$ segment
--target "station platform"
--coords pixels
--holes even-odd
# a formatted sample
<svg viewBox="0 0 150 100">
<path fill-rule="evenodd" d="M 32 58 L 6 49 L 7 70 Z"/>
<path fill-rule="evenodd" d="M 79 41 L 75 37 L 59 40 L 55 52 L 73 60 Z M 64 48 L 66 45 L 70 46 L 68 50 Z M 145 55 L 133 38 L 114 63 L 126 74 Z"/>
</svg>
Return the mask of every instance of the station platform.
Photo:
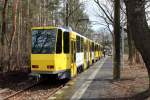
<svg viewBox="0 0 150 100">
<path fill-rule="evenodd" d="M 106 99 L 107 95 L 109 96 L 109 92 L 108 91 L 111 84 L 109 81 L 110 79 L 111 81 L 113 77 L 112 61 L 111 57 L 110 57 L 106 56 L 108 57 L 103 58 L 97 62 L 93 64 L 90 68 L 80 74 L 74 79 L 65 86 L 62 90 L 57 92 L 53 97 L 49 97 L 49 100 L 55 99 L 58 100 L 77 100 L 98 99 Z"/>
</svg>

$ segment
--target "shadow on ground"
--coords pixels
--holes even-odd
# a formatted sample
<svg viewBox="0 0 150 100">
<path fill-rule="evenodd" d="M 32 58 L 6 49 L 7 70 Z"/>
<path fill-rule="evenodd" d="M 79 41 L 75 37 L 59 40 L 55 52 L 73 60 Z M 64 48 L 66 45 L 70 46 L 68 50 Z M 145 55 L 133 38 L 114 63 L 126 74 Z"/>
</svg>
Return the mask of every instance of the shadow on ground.
<svg viewBox="0 0 150 100">
<path fill-rule="evenodd" d="M 150 90 L 148 89 L 140 93 L 134 95 L 130 97 L 120 97 L 116 98 L 118 97 L 114 98 L 92 98 L 88 99 L 86 98 L 84 99 L 84 98 L 80 100 L 144 100 L 147 99 L 150 95 Z"/>
<path fill-rule="evenodd" d="M 85 98 L 80 99 L 83 100 L 144 100 L 150 97 L 150 89 L 148 89 L 144 91 L 133 95 L 128 97 L 112 97 L 112 98 L 110 97 L 106 98 L 108 97 L 96 98 L 89 98 L 91 99 Z M 108 83 L 114 84 L 114 82 L 119 82 L 119 83 L 123 81 L 129 81 L 127 80 L 133 81 L 136 79 L 134 78 L 123 78 L 119 80 L 116 81 L 110 78 L 111 79 L 106 78 L 108 79 L 104 78 L 105 79 L 100 78 L 98 79 L 94 79 L 93 81 L 110 82 Z M 91 79 L 86 79 L 86 81 L 91 81 Z"/>
<path fill-rule="evenodd" d="M 6 72 L 8 73 L 0 74 L 0 88 L 10 88 L 14 85 L 15 85 L 20 82 L 28 79 L 29 78 L 28 73 L 29 72 Z"/>
<path fill-rule="evenodd" d="M 16 73 L 14 74 L 13 74 L 3 77 L 0 75 L 1 80 L 0 81 L 0 88 L 6 88 L 13 89 L 13 87 L 12 83 L 15 84 L 16 84 L 24 80 L 27 80 L 29 78 L 28 73 Z M 144 100 L 148 98 L 149 96 L 150 98 L 150 89 L 148 89 L 140 93 L 134 95 L 130 97 L 123 97 L 107 98 L 108 97 L 104 98 L 106 97 L 102 98 L 90 98 L 89 100 Z M 37 88 L 32 89 L 32 91 L 43 90 L 47 90 L 45 89 L 51 88 L 52 84 L 51 83 L 51 87 L 49 83 L 50 83 L 52 82 L 47 82 L 43 84 L 41 85 L 43 86 L 40 86 Z M 105 82 L 105 81 L 109 82 L 113 84 L 113 82 L 117 82 L 112 79 L 108 79 L 104 78 L 105 79 L 94 79 L 93 81 L 101 81 Z M 134 80 L 136 78 L 124 78 L 119 80 L 118 81 Z M 87 100 L 89 99 L 87 98 L 83 99 L 85 98 L 81 99 L 82 100 Z M 53 84 L 56 84 L 57 83 L 55 80 Z M 91 81 L 92 80 L 87 79 L 87 81 Z M 56 86 L 60 85 L 62 84 L 58 84 Z"/>
<path fill-rule="evenodd" d="M 32 84 L 37 82 L 36 78 L 35 77 L 31 77 L 29 73 L 23 72 L 8 72 L 10 73 L 0 74 L 0 89 L 7 89 L 15 91 L 19 91 L 25 88 L 26 87 L 31 86 Z M 45 90 L 57 87 L 62 85 L 63 84 L 67 83 L 70 80 L 65 79 L 63 80 L 59 80 L 55 78 L 49 77 L 47 78 L 43 78 L 45 79 L 41 78 L 45 81 L 39 82 L 39 84 L 34 86 L 35 87 L 30 90 L 32 91 Z"/>
</svg>

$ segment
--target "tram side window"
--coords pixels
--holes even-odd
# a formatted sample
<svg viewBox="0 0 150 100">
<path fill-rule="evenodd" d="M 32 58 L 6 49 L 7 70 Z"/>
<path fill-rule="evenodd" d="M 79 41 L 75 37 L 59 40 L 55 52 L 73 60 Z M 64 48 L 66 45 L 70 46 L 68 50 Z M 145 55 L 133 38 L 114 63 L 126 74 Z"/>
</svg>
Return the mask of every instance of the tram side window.
<svg viewBox="0 0 150 100">
<path fill-rule="evenodd" d="M 77 36 L 77 41 L 76 39 L 77 45 L 77 52 L 80 52 L 80 38 L 81 37 Z"/>
<path fill-rule="evenodd" d="M 95 51 L 97 51 L 97 45 L 95 45 Z"/>
<path fill-rule="evenodd" d="M 90 53 L 92 50 L 92 44 L 90 42 Z"/>
<path fill-rule="evenodd" d="M 83 52 L 83 47 L 84 43 L 83 45 L 84 42 L 82 37 L 81 39 L 81 52 Z"/>
<path fill-rule="evenodd" d="M 94 43 L 92 41 L 92 51 L 94 51 Z"/>
<path fill-rule="evenodd" d="M 98 46 L 97 44 L 96 49 L 98 52 Z"/>
<path fill-rule="evenodd" d="M 62 51 L 62 30 L 60 29 L 58 29 L 57 41 L 56 48 L 56 53 L 61 53 Z"/>
<path fill-rule="evenodd" d="M 64 53 L 69 53 L 69 46 L 70 48 L 69 43 L 70 43 L 69 40 L 69 32 L 64 32 L 63 38 L 64 44 L 64 48 L 63 46 L 64 50 Z"/>
<path fill-rule="evenodd" d="M 88 49 L 87 45 L 87 42 L 85 43 L 84 44 L 84 50 L 86 53 Z"/>
<path fill-rule="evenodd" d="M 98 51 L 98 45 L 96 45 L 96 51 Z"/>
</svg>

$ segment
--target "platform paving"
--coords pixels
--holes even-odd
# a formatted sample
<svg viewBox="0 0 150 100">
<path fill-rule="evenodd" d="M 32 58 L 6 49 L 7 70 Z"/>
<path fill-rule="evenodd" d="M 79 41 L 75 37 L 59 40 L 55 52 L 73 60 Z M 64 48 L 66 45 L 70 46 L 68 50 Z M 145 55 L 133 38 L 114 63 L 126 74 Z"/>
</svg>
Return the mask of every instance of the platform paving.
<svg viewBox="0 0 150 100">
<path fill-rule="evenodd" d="M 109 95 L 109 92 L 106 92 L 109 90 L 109 86 L 111 86 L 109 80 L 111 80 L 113 76 L 112 75 L 112 59 L 110 57 L 106 57 L 97 62 L 87 70 L 77 76 L 77 78 L 76 78 L 65 87 L 64 88 L 62 94 L 56 95 L 55 94 L 56 99 L 67 100 L 79 100 L 96 99 L 105 99 L 106 96 Z M 50 97 L 49 99 L 53 98 L 54 97 Z"/>
</svg>

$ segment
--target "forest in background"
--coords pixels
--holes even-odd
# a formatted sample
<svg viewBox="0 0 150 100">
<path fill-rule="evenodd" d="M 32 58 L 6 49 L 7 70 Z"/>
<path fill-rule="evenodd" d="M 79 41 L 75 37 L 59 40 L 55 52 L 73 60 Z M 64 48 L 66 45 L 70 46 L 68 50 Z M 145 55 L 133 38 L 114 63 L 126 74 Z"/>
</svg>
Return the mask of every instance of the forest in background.
<svg viewBox="0 0 150 100">
<path fill-rule="evenodd" d="M 1 43 L 0 46 L 0 71 L 6 72 L 7 71 L 11 71 L 18 70 L 31 67 L 30 66 L 30 62 L 31 44 L 31 28 L 35 26 L 64 26 L 65 24 L 66 17 L 68 18 L 69 26 L 74 30 L 78 32 L 83 35 L 85 35 L 93 31 L 90 29 L 88 29 L 90 24 L 86 19 L 88 19 L 88 17 L 85 12 L 84 9 L 84 2 L 80 2 L 79 0 L 68 0 L 68 15 L 66 15 L 66 5 L 64 1 L 65 0 L 0 0 L 0 15 L 1 13 L 0 20 L 0 27 L 1 31 L 0 38 Z"/>
<path fill-rule="evenodd" d="M 30 68 L 30 62 L 31 40 L 31 28 L 34 26 L 65 26 L 67 18 L 69 25 L 72 29 L 89 38 L 93 37 L 93 32 L 91 28 L 91 22 L 87 19 L 89 19 L 85 11 L 85 2 L 90 2 L 87 0 L 72 0 L 68 0 L 68 12 L 66 15 L 66 4 L 65 0 L 0 0 L 0 14 L 1 12 L 0 21 L 0 27 L 1 31 L 0 38 L 0 71 L 6 71 L 19 70 L 23 68 Z M 127 1 L 129 0 L 120 1 L 121 6 L 118 6 L 120 10 L 119 14 L 120 16 L 120 20 L 116 21 L 119 24 L 118 21 L 120 21 L 121 27 L 119 26 L 120 32 L 116 32 L 120 35 L 116 35 L 113 28 L 115 23 L 114 12 L 114 6 L 115 2 L 112 0 L 105 0 L 105 2 L 101 2 L 100 0 L 93 0 L 96 5 L 97 5 L 98 11 L 96 16 L 99 17 L 99 23 L 98 20 L 95 24 L 103 25 L 107 31 L 111 34 L 113 47 L 115 47 L 115 40 L 116 38 L 120 39 L 121 30 L 123 29 L 124 32 L 127 33 L 128 47 L 129 62 L 130 64 L 142 62 L 141 61 L 143 57 L 148 69 L 149 69 L 149 56 L 149 30 L 148 25 L 150 18 L 150 4 L 149 0 L 143 0 Z M 113 51 L 120 49 L 120 45 L 119 48 L 113 48 Z M 113 52 L 114 56 L 118 52 Z M 137 6 L 132 8 L 133 5 L 137 5 Z"/>
</svg>

